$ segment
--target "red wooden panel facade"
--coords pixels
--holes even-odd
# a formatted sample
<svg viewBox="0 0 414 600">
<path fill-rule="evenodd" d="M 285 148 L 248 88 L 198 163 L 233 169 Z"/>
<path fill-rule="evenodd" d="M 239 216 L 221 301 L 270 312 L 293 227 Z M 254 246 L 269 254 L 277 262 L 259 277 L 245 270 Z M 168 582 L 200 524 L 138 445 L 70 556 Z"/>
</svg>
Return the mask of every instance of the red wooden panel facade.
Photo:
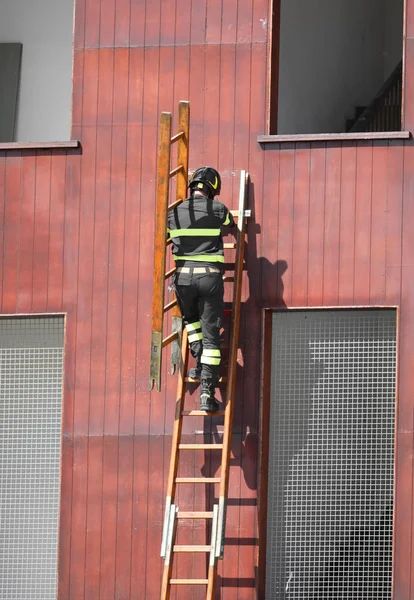
<svg viewBox="0 0 414 600">
<path fill-rule="evenodd" d="M 73 139 L 80 139 L 81 149 L 0 151 L 1 314 L 57 312 L 67 313 L 63 437 L 59 587 L 59 600 L 154 600 L 159 597 L 161 565 L 159 555 L 176 379 L 166 376 L 162 393 L 148 391 L 150 323 L 158 119 L 161 111 L 176 111 L 179 99 L 191 101 L 190 169 L 204 163 L 215 165 L 223 175 L 222 200 L 235 207 L 240 169 L 248 169 L 252 181 L 246 274 L 236 415 L 234 426 L 226 552 L 220 571 L 221 599 L 251 600 L 257 597 L 258 467 L 260 423 L 261 309 L 265 307 L 389 305 L 400 306 L 395 525 L 395 600 L 414 600 L 414 403 L 412 391 L 414 384 L 414 147 L 411 141 L 353 141 L 259 144 L 256 137 L 266 132 L 266 116 L 269 0 L 76 0 L 74 44 Z M 414 0 L 408 0 L 406 13 L 405 130 L 414 131 Z M 203 500 L 204 492 L 190 489 L 181 493 L 189 501 Z M 187 558 L 188 577 L 200 575 L 199 566 Z M 203 544 L 204 532 L 192 528 L 187 535 Z M 200 595 L 180 589 L 179 600 L 204 597 Z"/>
</svg>

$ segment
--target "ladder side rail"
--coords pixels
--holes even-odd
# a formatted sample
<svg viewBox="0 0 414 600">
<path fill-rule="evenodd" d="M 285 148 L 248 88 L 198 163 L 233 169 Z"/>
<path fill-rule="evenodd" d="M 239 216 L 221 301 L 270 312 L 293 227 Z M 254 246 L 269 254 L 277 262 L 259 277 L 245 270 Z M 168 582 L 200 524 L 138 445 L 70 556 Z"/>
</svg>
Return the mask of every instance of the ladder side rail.
<svg viewBox="0 0 414 600">
<path fill-rule="evenodd" d="M 157 193 L 156 218 L 154 249 L 153 301 L 152 306 L 152 328 L 150 362 L 150 375 L 149 390 L 153 389 L 155 383 L 157 391 L 161 390 L 161 382 L 162 346 L 165 289 L 166 241 L 168 205 L 170 174 L 171 138 L 171 128 L 172 118 L 171 113 L 162 112 L 160 122 Z"/>
<path fill-rule="evenodd" d="M 175 418 L 173 427 L 171 448 L 170 455 L 170 463 L 167 484 L 167 488 L 165 509 L 164 524 L 161 548 L 161 556 L 165 555 L 166 544 L 168 528 L 168 521 L 170 508 L 175 499 L 176 479 L 178 470 L 179 452 L 179 445 L 181 440 L 182 420 L 182 414 L 184 406 L 185 390 L 186 392 L 185 377 L 188 366 L 189 351 L 188 346 L 188 334 L 184 329 L 181 346 L 181 365 L 177 385 Z"/>
<path fill-rule="evenodd" d="M 190 111 L 190 105 L 188 101 L 179 101 L 178 130 L 183 133 L 177 143 L 177 165 L 181 165 L 182 169 L 177 173 L 176 186 L 176 203 L 182 202 L 187 196 L 188 177 L 189 155 L 189 133 Z M 170 373 L 172 376 L 179 367 L 180 361 L 180 339 L 182 327 L 182 317 L 178 304 L 173 308 L 172 315 L 172 329 L 177 335 L 172 342 L 170 368 Z"/>
<path fill-rule="evenodd" d="M 229 469 L 233 417 L 234 413 L 234 400 L 236 381 L 237 359 L 238 343 L 240 323 L 244 252 L 245 230 L 245 222 L 244 213 L 246 202 L 248 179 L 247 171 L 241 171 L 239 202 L 239 217 L 237 225 L 238 230 L 234 280 L 234 287 L 231 326 L 228 372 L 225 399 L 226 405 L 225 410 L 221 472 L 221 480 L 219 494 L 219 523 L 216 556 L 223 558 L 226 509 L 226 501 L 228 493 Z M 206 600 L 211 600 L 208 596 Z"/>
<path fill-rule="evenodd" d="M 168 527 L 166 543 L 165 558 L 161 588 L 160 600 L 169 600 L 171 588 L 169 583 L 172 575 L 173 562 L 172 558 L 173 554 L 173 546 L 175 539 L 178 509 L 175 505 L 171 505 L 169 509 L 168 522 L 169 523 Z"/>
</svg>

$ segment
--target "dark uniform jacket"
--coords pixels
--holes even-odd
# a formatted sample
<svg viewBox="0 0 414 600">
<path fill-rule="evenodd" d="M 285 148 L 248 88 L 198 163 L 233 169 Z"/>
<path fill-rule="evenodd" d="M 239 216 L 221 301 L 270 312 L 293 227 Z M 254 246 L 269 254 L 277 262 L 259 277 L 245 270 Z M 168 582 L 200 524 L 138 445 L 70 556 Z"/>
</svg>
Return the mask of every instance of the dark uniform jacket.
<svg viewBox="0 0 414 600">
<path fill-rule="evenodd" d="M 178 264 L 183 264 L 183 261 L 195 262 L 199 264 L 211 264 L 224 263 L 223 241 L 220 228 L 224 225 L 233 225 L 234 223 L 232 215 L 224 204 L 216 200 L 197 194 L 188 198 L 168 213 L 168 233 L 172 240 L 172 252 L 175 261 L 182 261 Z"/>
</svg>

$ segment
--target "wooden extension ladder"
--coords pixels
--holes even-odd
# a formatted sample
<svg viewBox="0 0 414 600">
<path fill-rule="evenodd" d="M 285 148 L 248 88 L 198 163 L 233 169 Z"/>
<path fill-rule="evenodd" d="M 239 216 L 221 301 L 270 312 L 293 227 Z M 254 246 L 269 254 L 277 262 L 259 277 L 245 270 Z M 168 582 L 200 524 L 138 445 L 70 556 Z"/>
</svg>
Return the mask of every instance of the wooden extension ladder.
<svg viewBox="0 0 414 600">
<path fill-rule="evenodd" d="M 168 212 L 187 198 L 189 147 L 189 123 L 190 111 L 189 102 L 182 100 L 179 104 L 178 119 L 178 133 L 172 137 L 172 114 L 165 112 L 161 113 L 158 156 L 158 169 L 154 257 L 151 351 L 150 358 L 150 373 L 149 390 L 153 389 L 154 383 L 158 392 L 161 388 L 162 349 L 168 345 L 173 344 L 171 360 L 171 372 L 174 373 L 175 369 L 179 364 L 180 356 L 180 347 L 179 343 L 182 318 L 175 299 L 165 306 L 165 282 L 174 273 L 175 267 L 166 273 L 166 251 L 170 241 L 167 241 L 167 220 Z M 163 337 L 164 321 L 164 315 L 172 309 L 172 333 L 165 338 Z M 169 196 L 170 180 L 176 175 L 176 200 L 169 206 Z M 171 146 L 177 142 L 177 166 L 171 170 Z"/>
<path fill-rule="evenodd" d="M 172 363 L 178 368 L 178 379 L 175 418 L 173 429 L 170 465 L 168 479 L 161 553 L 164 563 L 161 591 L 161 600 L 169 600 L 172 587 L 181 585 L 206 586 L 206 600 L 213 600 L 218 558 L 223 558 L 227 495 L 228 491 L 230 451 L 237 363 L 238 337 L 239 333 L 246 216 L 250 216 L 250 211 L 246 210 L 248 187 L 248 175 L 245 170 L 241 172 L 238 210 L 230 210 L 237 221 L 236 243 L 224 243 L 224 249 L 236 249 L 234 265 L 234 277 L 225 277 L 224 281 L 233 281 L 233 296 L 230 317 L 228 365 L 227 377 L 219 379 L 225 384 L 224 409 L 213 414 L 224 417 L 223 437 L 221 443 L 183 444 L 181 440 L 183 419 L 211 415 L 205 411 L 185 409 L 187 384 L 199 381 L 187 377 L 189 350 L 187 331 L 181 329 L 181 317 L 176 311 L 176 323 L 171 334 L 163 339 L 163 316 L 170 309 L 176 310 L 176 300 L 164 306 L 165 282 L 173 273 L 175 269 L 165 272 L 167 243 L 167 212 L 186 198 L 187 189 L 189 108 L 188 103 L 180 102 L 179 110 L 180 132 L 171 138 L 171 114 L 162 112 L 161 119 L 158 171 L 158 185 L 154 280 L 153 323 L 151 346 L 150 389 L 155 385 L 160 390 L 161 378 L 162 350 L 170 343 L 177 343 L 181 339 L 178 358 L 173 351 Z M 180 455 L 187 450 L 221 451 L 221 468 L 219 477 L 178 477 Z M 211 511 L 180 510 L 175 503 L 176 485 L 189 484 L 219 485 L 218 502 Z M 205 579 L 172 578 L 174 554 L 181 553 L 205 553 L 209 557 Z M 176 543 L 180 521 L 189 519 L 204 521 L 210 532 L 210 543 L 203 545 L 180 545 Z M 172 205 L 168 205 L 169 179 L 176 174 L 181 175 L 181 183 L 177 182 L 177 199 Z M 178 153 L 178 166 L 170 171 L 170 148 L 175 141 L 181 142 Z"/>
</svg>

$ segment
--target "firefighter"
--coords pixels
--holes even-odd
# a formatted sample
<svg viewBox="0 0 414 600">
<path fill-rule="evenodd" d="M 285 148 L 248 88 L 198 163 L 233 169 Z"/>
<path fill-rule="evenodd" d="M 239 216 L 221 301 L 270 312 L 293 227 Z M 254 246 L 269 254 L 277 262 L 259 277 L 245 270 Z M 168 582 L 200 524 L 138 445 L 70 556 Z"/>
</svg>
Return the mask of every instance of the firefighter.
<svg viewBox="0 0 414 600">
<path fill-rule="evenodd" d="M 218 380 L 221 357 L 220 350 L 220 330 L 223 316 L 224 296 L 223 274 L 224 270 L 224 257 L 221 227 L 234 225 L 233 217 L 224 204 L 214 199 L 221 191 L 221 179 L 219 174 L 214 168 L 206 166 L 196 169 L 189 183 L 190 196 L 168 214 L 168 233 L 172 241 L 172 251 L 176 266 L 173 283 L 177 299 L 183 318 L 183 323 L 188 333 L 190 350 L 196 361 L 196 367 L 189 371 L 188 376 L 200 379 L 200 409 L 210 412 L 218 411 L 219 406 L 214 394 Z"/>
</svg>

